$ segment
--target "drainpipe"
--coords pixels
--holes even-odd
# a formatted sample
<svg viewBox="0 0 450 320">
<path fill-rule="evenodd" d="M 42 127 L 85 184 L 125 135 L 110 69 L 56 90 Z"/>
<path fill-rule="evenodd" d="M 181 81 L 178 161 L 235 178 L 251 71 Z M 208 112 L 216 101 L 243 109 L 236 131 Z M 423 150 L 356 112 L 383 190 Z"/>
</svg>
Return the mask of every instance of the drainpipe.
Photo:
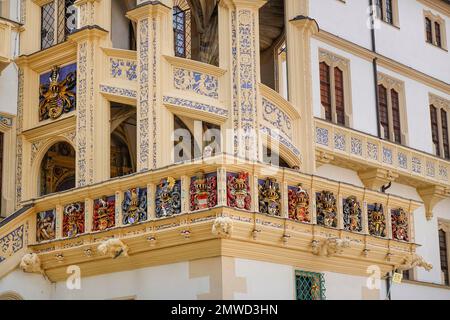
<svg viewBox="0 0 450 320">
<path fill-rule="evenodd" d="M 392 276 L 391 278 L 391 273 L 389 273 L 391 272 L 387 273 L 386 280 L 386 290 L 387 294 L 386 299 L 388 300 L 392 300 L 391 297 L 391 282 Z"/>
<path fill-rule="evenodd" d="M 372 62 L 373 66 L 373 74 L 374 82 L 376 109 L 377 132 L 378 137 L 382 139 L 381 134 L 380 121 L 378 109 L 379 104 L 378 83 L 378 73 L 377 58 L 375 57 Z M 375 23 L 375 13 L 373 0 L 369 0 L 370 16 L 371 40 L 372 48 L 371 48 L 373 53 L 376 53 L 376 46 Z"/>
</svg>

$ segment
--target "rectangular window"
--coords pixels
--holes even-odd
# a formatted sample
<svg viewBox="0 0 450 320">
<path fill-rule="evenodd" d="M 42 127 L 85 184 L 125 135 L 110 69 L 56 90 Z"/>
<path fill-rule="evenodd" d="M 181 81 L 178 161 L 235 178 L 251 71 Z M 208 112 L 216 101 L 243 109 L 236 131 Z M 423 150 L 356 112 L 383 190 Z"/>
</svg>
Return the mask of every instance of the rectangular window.
<svg viewBox="0 0 450 320">
<path fill-rule="evenodd" d="M 377 9 L 377 17 L 378 17 L 382 20 L 384 20 L 384 15 L 383 0 L 375 0 L 378 2 L 376 3 Z"/>
<path fill-rule="evenodd" d="M 345 112 L 344 91 L 344 85 L 343 72 L 337 67 L 336 66 L 334 70 L 335 82 L 335 89 L 336 107 L 337 123 L 343 125 L 345 125 Z"/>
<path fill-rule="evenodd" d="M 55 40 L 55 32 L 54 28 L 55 18 L 55 14 L 54 1 L 44 5 L 41 9 L 41 49 L 45 49 L 53 45 Z"/>
<path fill-rule="evenodd" d="M 186 40 L 185 42 L 186 34 L 185 29 L 186 25 L 185 16 L 185 12 L 179 7 L 177 6 L 173 8 L 173 24 L 174 34 L 175 52 L 175 56 L 185 58 L 186 56 Z"/>
<path fill-rule="evenodd" d="M 436 44 L 438 47 L 442 47 L 441 30 L 440 24 L 437 22 L 435 22 L 435 30 Z"/>
<path fill-rule="evenodd" d="M 450 159 L 449 137 L 448 130 L 447 112 L 443 109 L 441 109 L 441 114 L 442 132 L 442 136 L 444 151 L 444 157 L 448 159 Z"/>
<path fill-rule="evenodd" d="M 444 277 L 444 284 L 446 285 L 450 285 L 449 279 L 448 258 L 447 241 L 446 232 L 443 230 L 439 230 L 439 244 L 440 254 L 441 270 Z"/>
<path fill-rule="evenodd" d="M 325 300 L 325 286 L 323 274 L 319 273 L 307 272 L 301 271 L 297 271 L 295 277 L 296 275 L 296 292 L 297 300 Z"/>
<path fill-rule="evenodd" d="M 428 18 L 425 19 L 426 27 L 426 40 L 427 42 L 432 44 L 433 43 L 432 30 L 432 23 L 430 19 Z"/>
<path fill-rule="evenodd" d="M 320 78 L 321 98 L 322 106 L 324 107 L 325 111 L 325 119 L 329 121 L 332 121 L 332 117 L 331 94 L 330 71 L 330 67 L 324 62 L 320 62 Z"/>
<path fill-rule="evenodd" d="M 379 95 L 379 118 L 380 124 L 383 129 L 384 133 L 384 139 L 390 139 L 389 123 L 388 114 L 388 105 L 387 94 L 387 90 L 383 85 L 379 85 L 378 87 Z"/>
<path fill-rule="evenodd" d="M 45 49 L 54 45 L 65 41 L 68 35 L 77 29 L 76 11 L 76 7 L 74 6 L 75 0 L 57 0 L 56 2 L 52 1 L 42 6 L 41 11 L 41 49 Z"/>
<path fill-rule="evenodd" d="M 435 151 L 437 156 L 441 156 L 440 149 L 439 129 L 439 126 L 437 116 L 437 112 L 436 108 L 432 105 L 431 104 L 430 109 L 431 126 L 432 132 L 432 140 L 435 147 Z"/>
<path fill-rule="evenodd" d="M 394 21 L 393 16 L 393 9 L 392 0 L 386 0 L 386 22 L 390 24 L 393 24 Z"/>
<path fill-rule="evenodd" d="M 394 135 L 395 142 L 400 143 L 402 143 L 401 138 L 401 125 L 400 112 L 399 97 L 398 92 L 393 89 L 391 89 L 392 110 L 393 121 Z"/>
</svg>

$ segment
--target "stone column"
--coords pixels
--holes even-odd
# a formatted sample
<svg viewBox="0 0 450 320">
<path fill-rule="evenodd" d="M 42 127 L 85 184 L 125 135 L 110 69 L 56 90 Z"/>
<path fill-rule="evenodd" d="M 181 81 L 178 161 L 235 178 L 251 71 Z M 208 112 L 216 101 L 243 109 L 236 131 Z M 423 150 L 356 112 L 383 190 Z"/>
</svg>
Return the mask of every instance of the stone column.
<svg viewBox="0 0 450 320">
<path fill-rule="evenodd" d="M 299 129 L 299 133 L 293 140 L 294 144 L 299 147 L 302 157 L 301 171 L 312 174 L 315 170 L 315 134 L 312 97 L 311 53 L 310 43 L 312 35 L 318 32 L 318 26 L 315 20 L 308 17 L 308 0 L 297 0 L 295 1 L 285 1 L 286 11 L 286 29 L 289 94 L 289 100 L 300 113 L 301 117 L 297 120 L 295 124 Z"/>
<path fill-rule="evenodd" d="M 147 2 L 141 1 L 141 5 L 127 14 L 128 17 L 137 23 L 138 94 L 137 103 L 137 171 L 141 172 L 153 169 L 170 163 L 170 153 L 167 149 L 171 140 L 173 121 L 171 115 L 162 105 L 162 89 L 165 75 L 171 74 L 171 69 L 162 57 L 162 54 L 173 54 L 172 40 L 166 41 L 172 37 L 172 9 L 162 3 L 151 1 Z"/>
</svg>

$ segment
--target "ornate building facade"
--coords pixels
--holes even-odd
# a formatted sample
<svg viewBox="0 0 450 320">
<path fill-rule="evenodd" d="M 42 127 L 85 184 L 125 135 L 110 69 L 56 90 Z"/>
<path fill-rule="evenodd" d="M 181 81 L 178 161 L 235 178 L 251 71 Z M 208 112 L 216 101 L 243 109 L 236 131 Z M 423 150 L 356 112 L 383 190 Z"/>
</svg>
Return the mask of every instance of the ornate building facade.
<svg viewBox="0 0 450 320">
<path fill-rule="evenodd" d="M 0 2 L 0 144 L 1 154 L 0 297 L 31 299 L 290 299 L 309 300 L 332 299 L 450 299 L 448 260 L 450 256 L 450 151 L 449 142 L 450 82 L 448 46 L 450 3 L 439 0 L 320 0 L 13 0 Z"/>
</svg>

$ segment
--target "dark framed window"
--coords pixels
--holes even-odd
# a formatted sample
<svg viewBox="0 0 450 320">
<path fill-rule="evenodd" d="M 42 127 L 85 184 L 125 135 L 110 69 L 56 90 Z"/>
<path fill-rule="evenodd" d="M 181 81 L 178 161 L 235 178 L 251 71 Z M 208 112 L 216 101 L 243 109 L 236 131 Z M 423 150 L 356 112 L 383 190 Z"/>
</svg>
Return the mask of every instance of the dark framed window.
<svg viewBox="0 0 450 320">
<path fill-rule="evenodd" d="M 427 42 L 432 44 L 433 43 L 432 28 L 432 23 L 430 19 L 429 18 L 425 18 L 426 34 L 426 40 Z"/>
<path fill-rule="evenodd" d="M 441 29 L 441 27 L 439 23 L 437 22 L 435 22 L 435 30 L 436 44 L 438 47 L 442 47 Z"/>
<path fill-rule="evenodd" d="M 343 71 L 341 70 L 337 67 L 335 67 L 334 71 L 335 89 L 336 109 L 337 123 L 343 125 L 345 125 L 345 113 L 344 88 L 344 84 Z"/>
<path fill-rule="evenodd" d="M 296 271 L 295 277 L 296 279 L 296 300 L 325 300 L 325 283 L 324 279 L 323 274 L 319 273 L 308 272 L 302 271 Z"/>
<path fill-rule="evenodd" d="M 447 237 L 447 233 L 443 230 L 439 230 L 439 243 L 440 255 L 441 269 L 442 273 L 444 276 L 444 284 L 446 285 L 450 285 L 449 279 L 448 258 Z"/>
<path fill-rule="evenodd" d="M 325 62 L 321 62 L 320 65 L 320 79 L 321 99 L 321 103 L 325 110 L 325 119 L 329 121 L 332 121 L 332 117 L 331 94 L 331 86 L 330 71 L 330 67 Z"/>
<path fill-rule="evenodd" d="M 394 20 L 393 15 L 393 7 L 392 0 L 386 0 L 386 22 L 390 24 L 393 24 Z"/>
<path fill-rule="evenodd" d="M 383 85 L 379 85 L 378 87 L 379 101 L 379 109 L 378 107 L 380 125 L 384 130 L 384 139 L 390 139 L 389 121 L 388 114 L 388 103 L 387 90 Z"/>
<path fill-rule="evenodd" d="M 399 95 L 397 91 L 391 88 L 392 113 L 393 121 L 394 137 L 394 141 L 398 143 L 402 143 L 401 134 L 401 125 L 400 110 L 399 99 Z"/>
<path fill-rule="evenodd" d="M 56 0 L 44 5 L 41 9 L 41 49 L 45 49 L 51 46 L 65 41 L 68 35 L 75 31 L 77 27 L 76 8 L 74 4 L 76 0 Z"/>
<path fill-rule="evenodd" d="M 377 17 L 381 19 L 382 20 L 384 20 L 384 15 L 383 0 L 376 0 L 377 12 Z"/>
<path fill-rule="evenodd" d="M 431 104 L 430 109 L 431 126 L 432 132 L 432 140 L 435 147 L 436 153 L 437 156 L 441 156 L 440 147 L 439 127 L 437 115 L 437 109 L 432 105 Z"/>
<path fill-rule="evenodd" d="M 175 56 L 179 57 L 186 58 L 186 12 L 176 5 L 173 9 L 173 20 L 174 38 L 175 52 Z"/>
<path fill-rule="evenodd" d="M 450 159 L 449 137 L 448 128 L 447 112 L 443 109 L 441 109 L 441 118 L 442 132 L 442 136 L 444 151 L 444 157 L 448 159 Z"/>
</svg>

